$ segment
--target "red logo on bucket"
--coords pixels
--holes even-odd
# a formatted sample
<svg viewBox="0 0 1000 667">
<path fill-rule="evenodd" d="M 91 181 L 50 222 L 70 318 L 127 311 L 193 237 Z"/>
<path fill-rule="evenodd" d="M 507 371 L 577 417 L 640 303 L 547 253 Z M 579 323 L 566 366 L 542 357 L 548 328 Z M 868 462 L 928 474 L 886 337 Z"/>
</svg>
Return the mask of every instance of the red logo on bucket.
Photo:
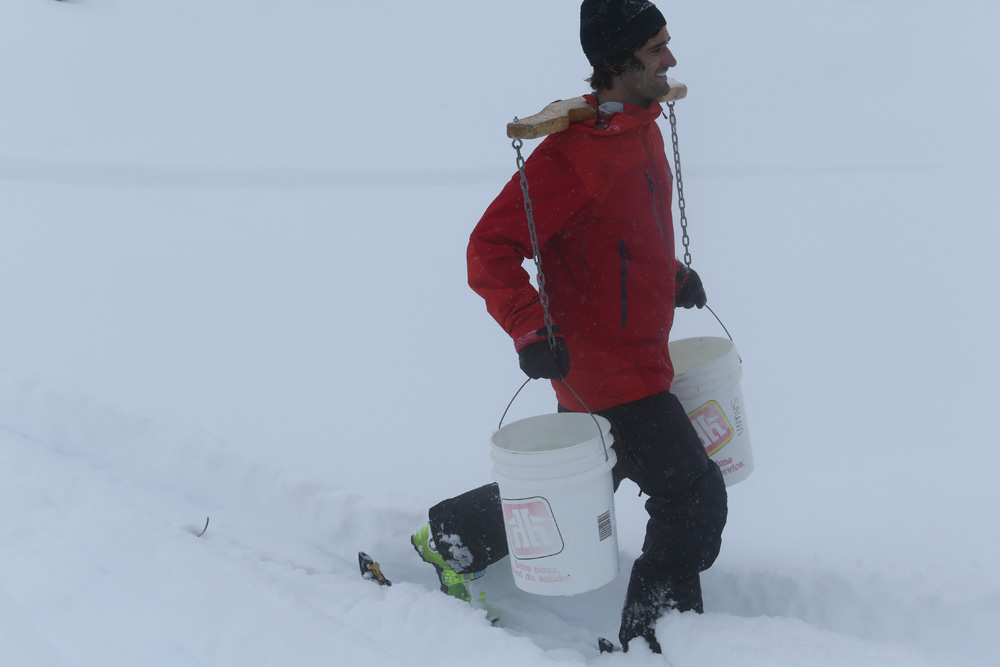
<svg viewBox="0 0 1000 667">
<path fill-rule="evenodd" d="M 711 401 L 688 414 L 688 415 L 707 453 L 712 456 L 733 439 L 734 433 L 733 429 L 717 401 Z"/>
<path fill-rule="evenodd" d="M 549 504 L 545 498 L 535 497 L 515 500 L 503 499 L 502 505 L 509 546 L 512 556 L 522 560 L 547 557 L 560 553 L 565 546 Z"/>
</svg>

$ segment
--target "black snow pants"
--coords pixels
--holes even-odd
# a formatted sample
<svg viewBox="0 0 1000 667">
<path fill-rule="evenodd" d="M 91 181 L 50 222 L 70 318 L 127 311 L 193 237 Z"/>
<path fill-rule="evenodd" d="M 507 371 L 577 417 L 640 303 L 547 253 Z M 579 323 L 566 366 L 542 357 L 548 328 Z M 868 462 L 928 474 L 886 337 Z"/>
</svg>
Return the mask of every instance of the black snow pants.
<svg viewBox="0 0 1000 667">
<path fill-rule="evenodd" d="M 645 636 L 656 649 L 651 625 L 665 609 L 703 611 L 699 573 L 711 567 L 718 555 L 727 515 L 727 496 L 722 474 L 708 456 L 678 399 L 668 391 L 598 412 L 611 423 L 617 462 L 612 472 L 616 491 L 622 479 L 631 479 L 648 498 L 645 505 L 649 517 L 641 556 L 634 562 L 622 619 L 621 641 L 625 644 L 635 636 Z M 498 486 L 491 483 L 439 503 L 429 510 L 430 528 L 441 555 L 458 573 L 474 573 L 503 558 L 508 552 Z"/>
</svg>

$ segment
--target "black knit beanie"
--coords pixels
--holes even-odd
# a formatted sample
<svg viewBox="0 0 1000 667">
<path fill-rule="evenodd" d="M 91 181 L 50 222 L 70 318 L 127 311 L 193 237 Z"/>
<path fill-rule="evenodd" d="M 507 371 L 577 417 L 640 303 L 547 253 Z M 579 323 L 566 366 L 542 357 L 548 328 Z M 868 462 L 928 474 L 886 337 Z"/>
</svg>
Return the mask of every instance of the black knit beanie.
<svg viewBox="0 0 1000 667">
<path fill-rule="evenodd" d="M 581 21 L 580 30 L 582 47 L 590 63 L 595 67 L 623 53 L 653 36 L 667 24 L 660 11 L 649 0 L 583 0 L 581 7 Z"/>
</svg>

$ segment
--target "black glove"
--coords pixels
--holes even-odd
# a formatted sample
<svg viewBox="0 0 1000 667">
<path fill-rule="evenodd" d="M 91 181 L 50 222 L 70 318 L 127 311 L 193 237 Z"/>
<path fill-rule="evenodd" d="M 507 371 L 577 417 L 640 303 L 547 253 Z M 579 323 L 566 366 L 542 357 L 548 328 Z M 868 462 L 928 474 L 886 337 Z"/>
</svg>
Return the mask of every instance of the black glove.
<svg viewBox="0 0 1000 667">
<path fill-rule="evenodd" d="M 695 307 L 701 309 L 707 304 L 707 297 L 699 275 L 694 270 L 681 265 L 677 271 L 676 281 L 682 285 L 681 290 L 675 295 L 675 302 L 676 306 L 688 309 Z"/>
<path fill-rule="evenodd" d="M 568 348 L 564 339 L 557 335 L 554 340 L 554 347 L 550 346 L 548 338 L 529 344 L 519 351 L 519 362 L 521 370 L 529 377 L 533 379 L 545 378 L 552 380 L 562 380 L 568 375 L 570 368 L 570 358 Z M 540 329 L 538 335 L 545 335 L 545 329 Z"/>
</svg>

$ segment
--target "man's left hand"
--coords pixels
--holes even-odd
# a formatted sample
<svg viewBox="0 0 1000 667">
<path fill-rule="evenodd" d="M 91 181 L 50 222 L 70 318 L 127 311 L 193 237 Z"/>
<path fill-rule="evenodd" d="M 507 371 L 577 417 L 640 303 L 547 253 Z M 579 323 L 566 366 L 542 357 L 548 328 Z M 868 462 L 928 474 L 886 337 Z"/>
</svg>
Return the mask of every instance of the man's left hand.
<svg viewBox="0 0 1000 667">
<path fill-rule="evenodd" d="M 678 268 L 677 277 L 677 282 L 683 285 L 675 297 L 675 302 L 676 306 L 688 309 L 695 307 L 701 309 L 707 304 L 707 297 L 701 280 L 699 276 L 694 270 L 684 266 Z"/>
</svg>

